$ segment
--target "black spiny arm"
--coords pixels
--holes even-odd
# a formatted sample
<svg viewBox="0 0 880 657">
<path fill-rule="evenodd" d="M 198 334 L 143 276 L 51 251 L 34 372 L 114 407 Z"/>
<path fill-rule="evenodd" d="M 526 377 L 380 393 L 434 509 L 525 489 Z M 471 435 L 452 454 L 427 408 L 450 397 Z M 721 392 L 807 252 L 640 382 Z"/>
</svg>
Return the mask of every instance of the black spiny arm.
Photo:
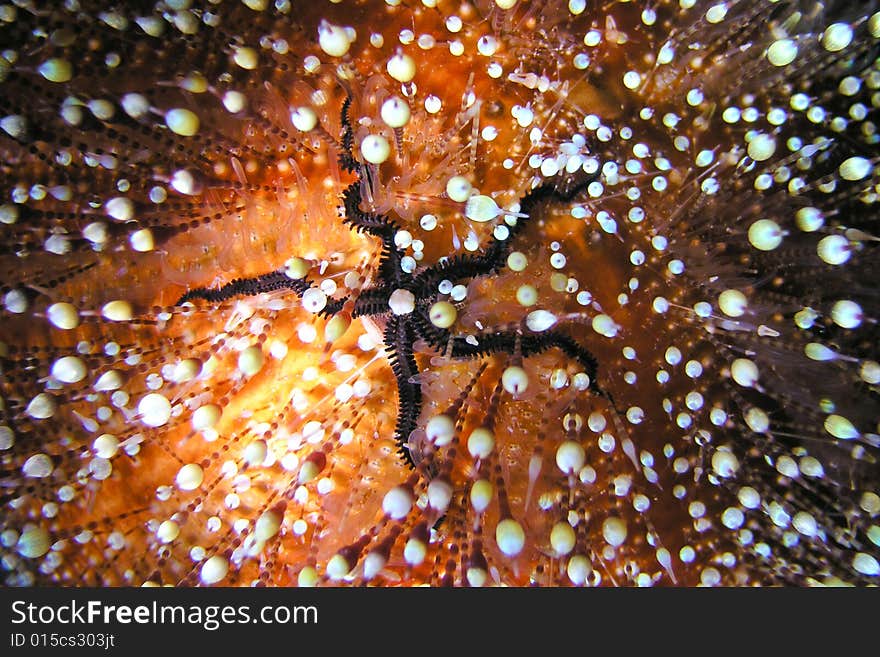
<svg viewBox="0 0 880 657">
<path fill-rule="evenodd" d="M 342 132 L 341 139 L 342 151 L 339 155 L 339 164 L 346 172 L 353 173 L 358 169 L 359 164 L 352 155 L 353 137 L 353 132 L 350 120 L 349 113 L 352 98 L 349 93 L 343 102 L 341 110 L 341 119 Z"/>
<path fill-rule="evenodd" d="M 235 279 L 216 289 L 200 287 L 189 290 L 175 304 L 179 305 L 198 298 L 215 304 L 238 296 L 253 296 L 285 289 L 290 290 L 301 296 L 304 292 L 313 287 L 308 279 L 292 279 L 282 269 L 255 277 Z M 330 299 L 325 307 L 320 313 L 325 316 L 333 315 L 340 311 L 346 299 Z"/>
<path fill-rule="evenodd" d="M 400 227 L 385 215 L 374 214 L 362 211 L 360 207 L 361 195 L 359 182 L 354 182 L 345 189 L 342 194 L 344 214 L 343 221 L 359 231 L 379 238 L 382 243 L 382 248 L 379 266 L 378 275 L 382 280 L 399 284 L 401 277 L 401 271 L 400 264 L 404 253 L 396 247 L 394 239 Z"/>
<path fill-rule="evenodd" d="M 506 266 L 506 260 L 511 250 L 514 239 L 524 230 L 538 206 L 545 202 L 569 202 L 597 178 L 594 173 L 576 182 L 573 181 L 562 187 L 556 184 L 546 183 L 535 188 L 526 193 L 520 203 L 520 213 L 527 215 L 518 219 L 516 223 L 510 227 L 507 237 L 502 240 L 493 236 L 485 252 L 479 255 L 461 254 L 446 259 L 434 266 L 426 269 L 414 277 L 413 288 L 417 295 L 426 295 L 435 292 L 438 284 L 444 279 L 455 280 L 474 278 L 494 274 Z"/>
<path fill-rule="evenodd" d="M 417 379 L 419 372 L 411 347 L 416 338 L 413 330 L 397 316 L 390 316 L 385 330 L 384 339 L 387 356 L 397 383 L 398 395 L 398 416 L 395 431 L 395 437 L 400 455 L 412 467 L 416 467 L 408 443 L 409 436 L 416 428 L 422 400 L 421 384 Z"/>
</svg>

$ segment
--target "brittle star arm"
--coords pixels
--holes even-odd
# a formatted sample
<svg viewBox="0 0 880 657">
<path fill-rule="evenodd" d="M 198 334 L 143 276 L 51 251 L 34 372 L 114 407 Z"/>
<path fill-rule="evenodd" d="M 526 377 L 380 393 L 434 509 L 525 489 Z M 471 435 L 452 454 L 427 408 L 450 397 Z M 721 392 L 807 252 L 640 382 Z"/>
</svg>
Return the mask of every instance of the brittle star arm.
<svg viewBox="0 0 880 657">
<path fill-rule="evenodd" d="M 473 358 L 500 353 L 513 354 L 519 352 L 524 359 L 552 348 L 557 348 L 581 365 L 590 379 L 590 390 L 614 403 L 610 395 L 598 384 L 598 361 L 592 353 L 580 345 L 569 335 L 560 331 L 546 331 L 534 334 L 523 334 L 513 331 L 489 331 L 470 336 L 452 336 L 448 331 L 434 327 L 422 311 L 414 314 L 413 321 L 419 336 L 441 353 L 446 353 L 454 358 Z"/>
<path fill-rule="evenodd" d="M 414 277 L 412 288 L 417 297 L 422 297 L 433 293 L 442 280 L 457 280 L 491 275 L 506 266 L 506 260 L 512 248 L 513 240 L 524 230 L 538 206 L 542 203 L 550 201 L 563 203 L 570 201 L 596 179 L 596 175 L 589 175 L 583 179 L 566 187 L 562 187 L 554 183 L 546 183 L 526 192 L 520 203 L 520 213 L 527 216 L 519 218 L 513 226 L 509 226 L 507 235 L 504 240 L 493 236 L 485 252 L 481 254 L 460 254 L 444 260 L 431 267 L 427 268 Z"/>
<path fill-rule="evenodd" d="M 355 181 L 342 192 L 343 208 L 343 222 L 352 226 L 359 232 L 366 233 L 379 238 L 382 244 L 378 275 L 383 281 L 400 282 L 402 272 L 401 263 L 403 252 L 395 245 L 395 236 L 399 230 L 399 226 L 385 215 L 374 214 L 361 210 L 360 205 L 361 200 L 360 183 Z"/>
<path fill-rule="evenodd" d="M 414 468 L 415 463 L 408 446 L 409 435 L 416 429 L 418 417 L 421 411 L 422 399 L 421 385 L 418 379 L 419 370 L 412 349 L 415 338 L 413 329 L 398 316 L 390 316 L 383 337 L 387 356 L 396 380 L 398 392 L 398 415 L 395 430 L 395 438 L 398 445 L 398 451 L 407 464 Z"/>
<path fill-rule="evenodd" d="M 256 277 L 235 279 L 218 288 L 208 288 L 204 287 L 194 288 L 188 291 L 177 300 L 176 305 L 181 305 L 186 302 L 195 299 L 201 299 L 214 303 L 218 303 L 239 296 L 252 296 L 287 289 L 291 290 L 301 297 L 307 290 L 315 288 L 307 278 L 297 279 L 290 278 L 284 270 L 277 270 Z M 332 316 L 341 310 L 347 299 L 329 299 L 326 306 L 319 313 L 324 316 Z"/>
<path fill-rule="evenodd" d="M 340 115 L 340 120 L 342 128 L 341 141 L 342 152 L 339 155 L 339 165 L 346 171 L 350 173 L 357 171 L 360 165 L 354 157 L 352 153 L 353 139 L 353 131 L 349 115 L 349 111 L 352 99 L 351 93 L 347 91 L 346 97 L 342 104 Z"/>
</svg>

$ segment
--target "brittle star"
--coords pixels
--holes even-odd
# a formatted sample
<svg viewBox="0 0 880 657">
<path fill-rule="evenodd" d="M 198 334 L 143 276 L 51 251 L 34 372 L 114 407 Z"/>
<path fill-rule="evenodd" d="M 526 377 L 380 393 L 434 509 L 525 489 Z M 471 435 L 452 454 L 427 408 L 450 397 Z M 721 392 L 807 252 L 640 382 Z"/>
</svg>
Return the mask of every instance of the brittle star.
<svg viewBox="0 0 880 657">
<path fill-rule="evenodd" d="M 376 283 L 361 290 L 356 298 L 330 299 L 318 314 L 333 318 L 347 306 L 353 317 L 382 317 L 386 319 L 383 337 L 386 354 L 397 383 L 398 407 L 395 436 L 400 455 L 410 467 L 416 465 L 409 443 L 410 434 L 416 429 L 422 405 L 422 391 L 413 346 L 418 338 L 445 356 L 455 359 L 471 359 L 501 353 L 524 359 L 555 347 L 583 366 L 590 380 L 589 389 L 615 406 L 611 395 L 597 384 L 598 363 L 595 357 L 566 333 L 556 330 L 527 333 L 521 330 L 491 330 L 472 335 L 456 335 L 430 321 L 429 310 L 441 294 L 437 286 L 443 281 L 463 281 L 491 275 L 504 268 L 513 243 L 539 205 L 546 202 L 568 202 L 595 180 L 594 175 L 567 185 L 545 183 L 530 190 L 521 198 L 517 222 L 511 226 L 504 240 L 493 236 L 483 253 L 455 255 L 415 272 L 408 272 L 400 265 L 405 254 L 394 242 L 400 227 L 386 215 L 361 210 L 362 186 L 373 182 L 368 169 L 352 155 L 352 130 L 348 112 L 351 100 L 348 95 L 341 109 L 342 138 L 336 145 L 340 150 L 339 162 L 342 168 L 358 178 L 342 192 L 342 220 L 358 231 L 378 238 L 382 244 Z M 306 277 L 294 278 L 282 269 L 254 277 L 236 279 L 218 288 L 194 288 L 179 298 L 177 305 L 196 299 L 219 302 L 238 296 L 248 296 L 288 289 L 300 296 L 316 286 Z M 403 304 L 395 304 L 394 298 L 403 298 Z"/>
</svg>

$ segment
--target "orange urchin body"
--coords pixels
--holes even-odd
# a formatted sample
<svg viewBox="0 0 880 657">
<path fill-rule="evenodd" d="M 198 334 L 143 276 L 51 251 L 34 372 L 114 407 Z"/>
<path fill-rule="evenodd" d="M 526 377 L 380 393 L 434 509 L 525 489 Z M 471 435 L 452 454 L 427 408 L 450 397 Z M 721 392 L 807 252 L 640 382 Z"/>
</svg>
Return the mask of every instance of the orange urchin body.
<svg viewBox="0 0 880 657">
<path fill-rule="evenodd" d="M 878 8 L 813 8 L 795 0 L 775 3 L 623 2 L 597 8 L 584 2 L 348 2 L 293 8 L 287 1 L 165 2 L 140 7 L 37 10 L 7 5 L 0 28 L 0 151 L 3 295 L 0 454 L 3 476 L 2 560 L 6 584 L 99 585 L 713 585 L 871 583 L 878 574 L 878 472 L 875 259 Z M 444 280 L 409 306 L 405 295 L 352 319 L 357 298 L 390 284 L 378 238 L 352 227 L 341 194 L 357 182 L 359 208 L 394 221 L 395 266 L 411 276 L 508 240 L 505 257 L 491 273 Z M 307 295 L 284 289 L 212 302 L 184 295 L 275 271 L 312 284 Z M 524 356 L 521 344 L 561 331 L 597 361 L 595 373 L 557 346 Z M 413 355 L 420 403 L 403 400 L 391 362 L 404 351 Z M 512 344 L 472 358 L 455 357 L 455 339 L 472 345 L 492 335 L 518 336 Z M 410 339 L 391 343 L 383 332 L 390 322 L 407 323 Z M 412 319 L 420 313 L 449 340 L 442 346 Z M 552 191 L 525 216 L 520 205 L 539 188 Z M 395 436 L 403 412 L 418 418 L 412 434 Z M 574 181 L 582 185 L 570 199 L 559 192 Z"/>
</svg>

